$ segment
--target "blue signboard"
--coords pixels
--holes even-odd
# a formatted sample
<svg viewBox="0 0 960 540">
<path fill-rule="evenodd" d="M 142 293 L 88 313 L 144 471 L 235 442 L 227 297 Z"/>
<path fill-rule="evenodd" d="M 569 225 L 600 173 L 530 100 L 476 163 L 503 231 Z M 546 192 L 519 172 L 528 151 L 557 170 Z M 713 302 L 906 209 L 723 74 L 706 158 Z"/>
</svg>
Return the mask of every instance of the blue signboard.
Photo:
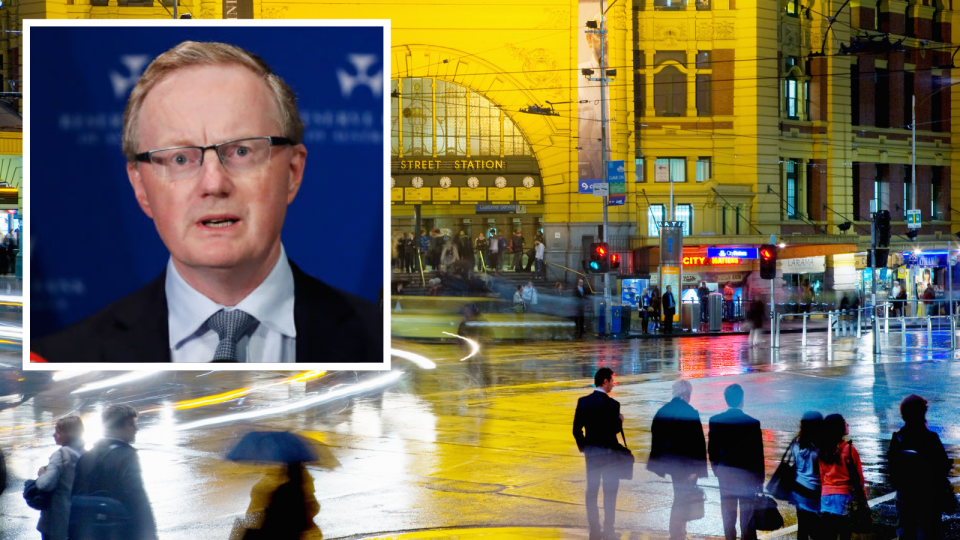
<svg viewBox="0 0 960 540">
<path fill-rule="evenodd" d="M 618 160 L 616 161 L 607 161 L 607 182 L 612 183 L 625 183 L 625 168 L 623 160 Z"/>
<path fill-rule="evenodd" d="M 934 252 L 922 252 L 918 254 L 913 252 L 903 252 L 903 256 L 908 265 L 913 266 L 917 266 L 926 268 L 937 267 L 946 267 L 949 263 L 949 253 L 945 251 L 936 251 Z"/>
<path fill-rule="evenodd" d="M 758 259 L 758 248 L 728 248 L 720 247 L 718 248 L 708 248 L 707 253 L 707 258 L 728 258 L 751 259 Z"/>
<path fill-rule="evenodd" d="M 478 213 L 511 213 L 516 211 L 518 205 L 512 204 L 477 204 L 475 210 Z"/>
<path fill-rule="evenodd" d="M 625 195 L 622 194 L 618 195 L 614 195 L 612 194 L 608 196 L 608 206 L 616 206 L 625 204 Z"/>
<path fill-rule="evenodd" d="M 579 194 L 586 194 L 593 195 L 593 183 L 601 183 L 602 181 L 598 179 L 581 179 L 579 182 Z"/>
</svg>

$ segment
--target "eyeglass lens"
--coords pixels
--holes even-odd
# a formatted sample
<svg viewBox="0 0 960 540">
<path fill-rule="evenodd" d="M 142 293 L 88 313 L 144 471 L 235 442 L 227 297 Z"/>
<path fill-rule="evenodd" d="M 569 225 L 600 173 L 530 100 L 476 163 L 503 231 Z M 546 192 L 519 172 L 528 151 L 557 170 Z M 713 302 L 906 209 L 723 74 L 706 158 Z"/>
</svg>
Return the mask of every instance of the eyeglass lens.
<svg viewBox="0 0 960 540">
<path fill-rule="evenodd" d="M 240 173 L 254 169 L 262 165 L 269 160 L 271 153 L 271 148 L 269 140 L 265 138 L 256 138 L 228 142 L 220 145 L 216 149 L 220 161 L 229 173 Z M 184 147 L 155 151 L 150 154 L 150 162 L 155 172 L 159 177 L 171 179 L 188 177 L 196 174 L 201 168 L 204 150 L 200 147 Z"/>
</svg>

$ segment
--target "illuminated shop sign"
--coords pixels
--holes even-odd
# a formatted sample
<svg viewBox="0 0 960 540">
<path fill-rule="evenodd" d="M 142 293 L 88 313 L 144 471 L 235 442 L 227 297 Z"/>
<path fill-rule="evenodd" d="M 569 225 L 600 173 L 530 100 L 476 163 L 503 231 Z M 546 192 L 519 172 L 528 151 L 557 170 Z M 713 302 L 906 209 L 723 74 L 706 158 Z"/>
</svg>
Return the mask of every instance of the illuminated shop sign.
<svg viewBox="0 0 960 540">
<path fill-rule="evenodd" d="M 708 248 L 707 253 L 707 258 L 727 258 L 750 259 L 758 259 L 758 248 Z"/>
<path fill-rule="evenodd" d="M 684 256 L 681 263 L 685 266 L 695 266 L 718 265 L 737 265 L 741 263 L 740 258 L 732 257 L 714 257 L 692 256 Z"/>
</svg>

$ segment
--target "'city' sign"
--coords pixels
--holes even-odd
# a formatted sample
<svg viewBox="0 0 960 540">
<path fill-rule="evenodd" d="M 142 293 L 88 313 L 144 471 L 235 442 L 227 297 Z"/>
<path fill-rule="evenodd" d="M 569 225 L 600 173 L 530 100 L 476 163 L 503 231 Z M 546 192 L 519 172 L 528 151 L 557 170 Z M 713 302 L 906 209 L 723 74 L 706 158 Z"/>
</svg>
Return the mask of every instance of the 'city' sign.
<svg viewBox="0 0 960 540">
<path fill-rule="evenodd" d="M 684 256 L 681 263 L 685 266 L 695 266 L 718 265 L 736 265 L 740 264 L 740 259 L 733 257 L 713 257 L 691 256 Z"/>
<path fill-rule="evenodd" d="M 707 257 L 712 258 L 727 258 L 752 259 L 758 259 L 758 248 L 720 248 L 708 248 L 707 253 Z"/>
</svg>

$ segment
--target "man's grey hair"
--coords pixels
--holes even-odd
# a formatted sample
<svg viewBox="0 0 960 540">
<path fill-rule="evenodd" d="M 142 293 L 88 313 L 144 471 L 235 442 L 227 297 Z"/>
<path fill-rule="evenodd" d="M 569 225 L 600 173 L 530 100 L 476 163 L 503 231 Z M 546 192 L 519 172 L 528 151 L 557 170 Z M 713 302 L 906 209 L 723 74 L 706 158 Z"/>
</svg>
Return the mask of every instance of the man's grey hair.
<svg viewBox="0 0 960 540">
<path fill-rule="evenodd" d="M 124 404 L 111 404 L 105 408 L 101 415 L 102 426 L 105 431 L 111 431 L 123 427 L 127 421 L 138 417 L 138 413 L 132 406 Z"/>
<path fill-rule="evenodd" d="M 672 386 L 672 396 L 675 398 L 681 397 L 685 395 L 690 395 L 692 392 L 692 384 L 687 380 L 682 378 L 675 381 Z"/>
</svg>

